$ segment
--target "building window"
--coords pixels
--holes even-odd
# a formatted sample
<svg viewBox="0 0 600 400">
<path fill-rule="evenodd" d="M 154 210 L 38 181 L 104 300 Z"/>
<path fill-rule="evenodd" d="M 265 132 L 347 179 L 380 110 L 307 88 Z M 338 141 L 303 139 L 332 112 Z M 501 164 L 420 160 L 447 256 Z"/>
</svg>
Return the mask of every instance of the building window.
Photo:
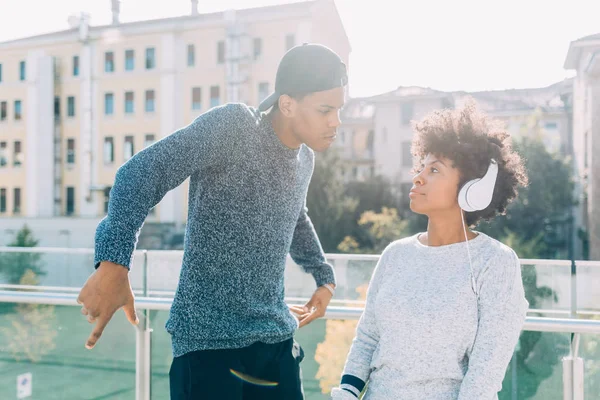
<svg viewBox="0 0 600 400">
<path fill-rule="evenodd" d="M 269 86 L 268 82 L 260 82 L 258 86 L 258 103 L 262 102 L 269 94 Z"/>
<path fill-rule="evenodd" d="M 187 49 L 187 65 L 190 66 L 194 66 L 195 64 L 195 46 L 192 44 L 188 44 Z"/>
<path fill-rule="evenodd" d="M 220 103 L 220 90 L 219 86 L 211 86 L 210 91 L 210 108 L 215 107 L 219 105 Z"/>
<path fill-rule="evenodd" d="M 555 122 L 546 122 L 544 125 L 544 129 L 547 130 L 557 130 L 558 128 L 558 124 Z"/>
<path fill-rule="evenodd" d="M 75 97 L 73 96 L 69 96 L 67 99 L 67 116 L 70 117 L 74 117 L 75 115 Z"/>
<path fill-rule="evenodd" d="M 125 112 L 126 114 L 130 114 L 134 113 L 134 93 L 132 92 L 126 92 L 125 95 Z"/>
<path fill-rule="evenodd" d="M 58 121 L 60 117 L 60 97 L 56 96 L 55 95 L 54 102 L 54 119 Z"/>
<path fill-rule="evenodd" d="M 217 63 L 219 64 L 223 64 L 225 61 L 225 42 L 223 41 L 219 41 L 217 45 Z"/>
<path fill-rule="evenodd" d="M 66 205 L 65 214 L 68 216 L 73 215 L 75 210 L 75 188 L 73 187 L 67 187 L 66 190 Z"/>
<path fill-rule="evenodd" d="M 6 213 L 7 209 L 7 193 L 6 188 L 1 188 L 0 191 L 0 213 Z"/>
<path fill-rule="evenodd" d="M 15 100 L 14 105 L 14 119 L 17 120 L 21 120 L 22 118 L 22 104 L 21 100 Z"/>
<path fill-rule="evenodd" d="M 151 145 L 155 142 L 155 135 L 153 134 L 146 134 L 144 140 L 144 148 L 145 148 Z"/>
<path fill-rule="evenodd" d="M 106 93 L 105 96 L 105 115 L 113 115 L 114 113 L 114 94 L 112 93 Z"/>
<path fill-rule="evenodd" d="M 154 90 L 147 90 L 145 93 L 145 111 L 149 113 L 151 113 L 155 111 L 155 94 Z"/>
<path fill-rule="evenodd" d="M 130 71 L 134 70 L 135 64 L 134 50 L 129 49 L 125 51 L 125 69 L 126 71 Z"/>
<path fill-rule="evenodd" d="M 402 143 L 402 166 L 405 167 L 412 167 L 413 165 L 413 157 L 411 153 L 411 149 L 412 143 L 409 141 L 405 141 L 403 142 Z"/>
<path fill-rule="evenodd" d="M 21 81 L 24 81 L 26 78 L 26 65 L 25 61 L 20 61 L 19 66 L 19 76 Z"/>
<path fill-rule="evenodd" d="M 7 103 L 6 101 L 2 101 L 1 103 L 0 101 L 0 121 L 5 121 L 7 118 L 8 111 L 7 108 Z"/>
<path fill-rule="evenodd" d="M 258 60 L 261 57 L 262 53 L 262 39 L 260 38 L 254 38 L 253 43 L 253 54 L 254 60 Z"/>
<path fill-rule="evenodd" d="M 104 142 L 103 153 L 104 163 L 107 164 L 112 164 L 114 161 L 114 145 L 113 138 L 111 137 L 105 137 Z"/>
<path fill-rule="evenodd" d="M 125 136 L 124 141 L 124 160 L 126 161 L 133 157 L 134 153 L 134 137 L 132 136 Z"/>
<path fill-rule="evenodd" d="M 149 70 L 154 69 L 156 65 L 155 60 L 155 48 L 147 48 L 146 50 L 145 65 L 146 69 Z"/>
<path fill-rule="evenodd" d="M 79 76 L 79 56 L 73 56 L 72 62 L 73 72 L 72 70 L 73 76 Z"/>
<path fill-rule="evenodd" d="M 382 142 L 385 143 L 387 142 L 387 128 L 383 127 L 385 128 L 382 128 Z"/>
<path fill-rule="evenodd" d="M 414 108 L 414 104 L 411 102 L 405 102 L 407 103 L 403 103 L 401 109 L 401 113 L 402 125 L 409 125 L 413 117 Z"/>
<path fill-rule="evenodd" d="M 107 214 L 108 212 L 110 196 L 111 187 L 106 187 L 104 190 L 104 213 Z"/>
<path fill-rule="evenodd" d="M 71 138 L 67 140 L 67 164 L 75 164 L 75 139 Z"/>
<path fill-rule="evenodd" d="M 0 142 L 0 167 L 4 167 L 8 164 L 7 149 L 7 142 Z"/>
<path fill-rule="evenodd" d="M 291 49 L 291 48 L 295 46 L 295 35 L 293 34 L 287 34 L 285 38 L 285 41 L 286 51 Z"/>
<path fill-rule="evenodd" d="M 18 215 L 21 211 L 21 189 L 19 188 L 14 188 L 13 195 L 13 213 Z"/>
<path fill-rule="evenodd" d="M 114 54 L 111 50 L 111 52 L 105 52 L 105 72 L 110 73 L 114 72 Z"/>
<path fill-rule="evenodd" d="M 18 166 L 22 165 L 22 158 L 23 158 L 21 146 L 21 142 L 19 141 L 15 141 L 14 144 L 13 162 L 13 166 Z"/>
<path fill-rule="evenodd" d="M 192 88 L 192 109 L 195 110 L 200 110 L 201 108 L 201 88 L 199 87 L 196 87 Z"/>
<path fill-rule="evenodd" d="M 0 64 L 0 83 L 1 83 L 3 78 L 2 73 L 2 64 Z"/>
</svg>

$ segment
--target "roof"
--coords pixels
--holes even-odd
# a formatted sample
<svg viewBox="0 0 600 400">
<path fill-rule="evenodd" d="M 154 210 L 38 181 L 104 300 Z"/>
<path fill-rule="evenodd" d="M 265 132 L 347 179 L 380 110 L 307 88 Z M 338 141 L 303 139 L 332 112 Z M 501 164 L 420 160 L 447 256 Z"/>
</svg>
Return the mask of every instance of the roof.
<svg viewBox="0 0 600 400">
<path fill-rule="evenodd" d="M 589 35 L 575 40 L 570 43 L 566 58 L 565 57 L 564 68 L 567 69 L 577 69 L 578 67 L 581 55 L 583 49 L 587 47 L 594 46 L 600 47 L 600 33 Z"/>
<path fill-rule="evenodd" d="M 361 121 L 365 121 L 372 120 L 374 116 L 375 112 L 375 105 L 371 99 L 372 98 L 356 98 L 352 99 L 349 99 L 344 106 L 342 113 L 343 119 L 345 123 L 348 120 Z"/>
<path fill-rule="evenodd" d="M 95 26 L 90 26 L 90 33 L 100 32 L 117 27 L 121 29 L 140 27 L 151 28 L 158 25 L 179 26 L 183 23 L 218 21 L 224 20 L 225 16 L 230 10 L 208 13 L 200 13 L 196 15 L 186 15 L 174 17 L 120 23 L 116 25 L 111 24 Z M 319 0 L 308 0 L 289 3 L 235 10 L 236 16 L 244 18 L 250 18 L 270 13 L 284 13 L 307 12 Z M 32 41 L 39 39 L 50 39 L 57 37 L 71 36 L 76 37 L 79 28 L 70 28 L 64 30 L 26 37 L 3 42 L 0 42 L 0 45 L 17 45 L 21 44 L 25 45 Z"/>
<path fill-rule="evenodd" d="M 430 98 L 450 97 L 450 93 L 433 89 L 432 88 L 416 86 L 400 86 L 396 89 L 373 97 L 371 99 L 376 102 L 385 102 L 403 100 L 408 100 Z"/>
<path fill-rule="evenodd" d="M 358 116 L 372 118 L 376 103 L 383 102 L 411 100 L 422 100 L 432 98 L 452 98 L 455 107 L 459 107 L 470 97 L 474 99 L 481 110 L 490 113 L 496 113 L 529 112 L 539 108 L 546 112 L 555 111 L 563 111 L 564 104 L 563 95 L 573 94 L 573 77 L 545 87 L 471 92 L 463 91 L 447 92 L 418 86 L 400 87 L 395 90 L 367 98 L 359 98 L 348 101 L 344 117 L 351 118 Z"/>
<path fill-rule="evenodd" d="M 600 40 L 600 33 L 595 34 L 589 35 L 588 35 L 575 40 L 574 42 L 582 42 L 587 41 Z"/>
<path fill-rule="evenodd" d="M 486 112 L 519 111 L 533 110 L 539 108 L 545 111 L 562 110 L 565 104 L 562 95 L 572 93 L 573 82 L 573 78 L 569 78 L 546 87 L 538 88 L 515 89 L 472 92 L 454 92 L 453 95 L 456 105 L 458 106 L 465 101 L 467 97 L 472 97 L 478 104 L 481 110 Z"/>
</svg>

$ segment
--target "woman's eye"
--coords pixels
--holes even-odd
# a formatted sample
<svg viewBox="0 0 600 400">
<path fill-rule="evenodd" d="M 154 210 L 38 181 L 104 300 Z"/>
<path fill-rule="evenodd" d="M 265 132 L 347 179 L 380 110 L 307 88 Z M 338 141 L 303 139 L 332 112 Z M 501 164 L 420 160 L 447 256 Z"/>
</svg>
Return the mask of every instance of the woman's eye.
<svg viewBox="0 0 600 400">
<path fill-rule="evenodd" d="M 437 168 L 433 167 L 431 169 L 432 174 L 433 173 L 439 172 Z"/>
<path fill-rule="evenodd" d="M 328 114 L 329 112 L 329 110 L 319 110 L 320 113 L 324 115 Z"/>
</svg>

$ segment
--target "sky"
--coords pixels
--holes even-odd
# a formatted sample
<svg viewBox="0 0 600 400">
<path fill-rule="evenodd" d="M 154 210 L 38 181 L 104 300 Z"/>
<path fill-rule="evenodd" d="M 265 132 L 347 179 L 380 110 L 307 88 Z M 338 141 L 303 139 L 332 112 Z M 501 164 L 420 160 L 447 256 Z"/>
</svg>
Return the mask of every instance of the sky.
<svg viewBox="0 0 600 400">
<path fill-rule="evenodd" d="M 574 75 L 563 67 L 570 42 L 584 36 L 600 33 L 600 0 L 505 0 L 501 2 L 489 0 L 402 0 L 335 0 L 352 47 L 350 62 L 350 96 L 355 97 L 369 96 L 392 90 L 400 86 L 422 86 L 445 91 L 473 91 L 518 88 L 544 87 Z M 83 11 L 91 13 L 91 25 L 109 24 L 111 20 L 111 0 L 0 0 L 0 41 L 8 40 L 66 29 L 68 16 Z M 190 0 L 151 1 L 147 0 L 121 0 L 121 21 L 126 22 L 190 14 Z M 199 12 L 212 12 L 232 8 L 243 8 L 293 2 L 288 0 L 199 0 Z"/>
</svg>

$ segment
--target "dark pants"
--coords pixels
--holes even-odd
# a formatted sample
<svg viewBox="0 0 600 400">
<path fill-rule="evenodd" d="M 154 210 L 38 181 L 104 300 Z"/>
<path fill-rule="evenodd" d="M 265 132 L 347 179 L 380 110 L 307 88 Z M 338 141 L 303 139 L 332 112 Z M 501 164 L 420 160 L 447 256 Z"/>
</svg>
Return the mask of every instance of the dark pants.
<svg viewBox="0 0 600 400">
<path fill-rule="evenodd" d="M 301 378 L 300 363 L 304 357 L 303 349 L 292 339 L 276 344 L 255 343 L 248 347 L 240 349 L 194 351 L 173 359 L 170 371 L 170 386 L 171 400 L 192 400 L 207 399 L 230 400 L 304 400 Z M 252 377 L 261 381 L 256 383 Z"/>
</svg>

